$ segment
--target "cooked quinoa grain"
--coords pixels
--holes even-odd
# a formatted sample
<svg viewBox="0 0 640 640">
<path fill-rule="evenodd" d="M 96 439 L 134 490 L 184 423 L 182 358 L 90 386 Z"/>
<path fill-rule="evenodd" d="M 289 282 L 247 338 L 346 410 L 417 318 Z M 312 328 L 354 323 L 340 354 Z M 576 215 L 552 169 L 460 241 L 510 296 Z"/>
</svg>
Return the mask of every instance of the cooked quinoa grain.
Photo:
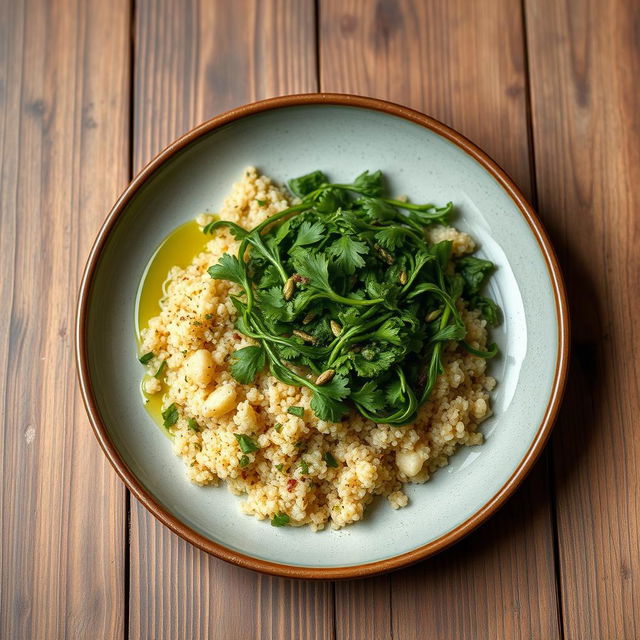
<svg viewBox="0 0 640 640">
<path fill-rule="evenodd" d="M 291 526 L 309 525 L 313 530 L 342 527 L 362 519 L 366 505 L 377 495 L 386 496 L 394 510 L 406 506 L 409 499 L 402 490 L 404 482 L 423 483 L 462 445 L 477 445 L 483 441 L 477 426 L 490 415 L 489 392 L 496 382 L 485 373 L 486 361 L 450 344 L 444 352 L 445 373 L 440 376 L 428 402 L 423 405 L 414 424 L 400 427 L 373 423 L 354 412 L 340 424 L 320 421 L 310 409 L 311 393 L 305 388 L 291 387 L 263 372 L 252 385 L 240 385 L 229 373 L 229 357 L 237 349 L 254 344 L 234 328 L 236 311 L 228 296 L 237 290 L 235 284 L 212 279 L 206 271 L 224 252 L 235 253 L 238 245 L 227 229 L 220 229 L 186 269 L 172 268 L 159 315 L 151 319 L 142 333 L 142 353 L 153 351 L 155 357 L 148 365 L 151 375 L 165 359 L 163 410 L 175 404 L 180 412 L 176 423 L 169 428 L 175 453 L 184 459 L 188 480 L 199 485 L 217 484 L 222 478 L 234 494 L 243 495 L 242 512 L 270 521 L 278 514 L 287 514 Z M 283 192 L 253 168 L 247 169 L 224 203 L 219 215 L 249 229 L 290 204 Z M 452 240 L 455 256 L 474 251 L 472 238 L 450 227 L 437 227 L 429 232 L 431 241 Z M 486 324 L 477 311 L 470 312 L 461 307 L 469 344 L 476 349 L 486 348 Z M 150 394 L 162 391 L 159 381 L 147 377 L 143 388 Z M 197 221 L 204 227 L 212 218 L 204 214 Z M 291 414 L 289 407 L 302 407 L 301 415 Z"/>
</svg>

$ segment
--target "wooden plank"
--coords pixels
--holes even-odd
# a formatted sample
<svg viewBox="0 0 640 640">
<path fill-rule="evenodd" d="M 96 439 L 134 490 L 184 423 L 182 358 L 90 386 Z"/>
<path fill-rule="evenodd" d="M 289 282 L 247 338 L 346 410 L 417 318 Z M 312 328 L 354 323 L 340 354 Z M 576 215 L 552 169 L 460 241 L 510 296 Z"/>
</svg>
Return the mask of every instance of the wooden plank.
<svg viewBox="0 0 640 640">
<path fill-rule="evenodd" d="M 130 10 L 128 0 L 98 1 L 28 0 L 24 2 L 0 1 L 0 228 L 0 299 L 0 349 L 2 470 L 0 564 L 0 638 L 123 637 L 124 628 L 125 491 L 100 450 L 90 428 L 76 384 L 72 331 L 78 283 L 90 245 L 114 198 L 126 183 L 128 160 L 129 42 Z"/>
<path fill-rule="evenodd" d="M 312 1 L 283 0 L 201 1 L 182 2 L 142 0 L 136 4 L 135 121 L 134 153 L 136 170 L 181 132 L 219 112 L 256 99 L 286 93 L 316 90 L 314 5 Z M 255 574 L 229 565 L 195 549 L 158 524 L 135 500 L 131 511 L 130 636 L 136 638 L 280 638 L 324 640 L 333 636 L 333 585 L 289 581 Z"/>
<path fill-rule="evenodd" d="M 527 195 L 531 193 L 527 124 L 526 83 L 522 20 L 519 6 L 505 0 L 472 3 L 460 0 L 444 0 L 427 3 L 416 0 L 380 0 L 374 5 L 363 0 L 320 0 L 320 34 L 321 90 L 367 94 L 403 103 L 426 112 L 455 127 L 480 145 L 508 170 Z M 336 585 L 337 637 L 351 638 L 422 638 L 427 635 L 439 638 L 557 638 L 559 633 L 555 581 L 552 522 L 545 463 L 541 463 L 507 506 L 476 533 L 438 557 L 378 582 L 350 582 Z"/>
<path fill-rule="evenodd" d="M 636 245 L 640 238 L 637 187 L 640 182 L 640 96 L 634 71 L 640 67 L 637 4 L 618 0 L 606 3 L 590 0 L 579 2 L 542 0 L 526 2 L 527 31 L 530 49 L 533 129 L 540 208 L 559 251 L 567 282 L 572 313 L 573 361 L 564 408 L 553 442 L 557 496 L 558 537 L 565 638 L 640 638 L 640 506 L 638 502 L 640 445 L 636 433 L 640 408 L 640 349 L 637 338 L 638 293 L 640 276 Z"/>
</svg>

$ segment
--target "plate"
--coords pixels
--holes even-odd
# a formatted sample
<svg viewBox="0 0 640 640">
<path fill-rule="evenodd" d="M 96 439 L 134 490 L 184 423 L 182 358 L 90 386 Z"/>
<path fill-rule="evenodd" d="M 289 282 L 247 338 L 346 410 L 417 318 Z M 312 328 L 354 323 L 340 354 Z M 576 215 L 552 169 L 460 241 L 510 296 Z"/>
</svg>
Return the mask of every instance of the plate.
<svg viewBox="0 0 640 640">
<path fill-rule="evenodd" d="M 383 572 L 420 560 L 454 543 L 495 512 L 531 468 L 548 437 L 561 400 L 568 360 L 568 328 L 567 307 L 561 275 L 550 243 L 533 210 L 507 175 L 484 153 L 458 133 L 431 118 L 401 106 L 368 98 L 335 94 L 310 94 L 265 100 L 230 111 L 199 126 L 166 148 L 134 179 L 112 209 L 92 249 L 81 285 L 76 332 L 76 346 L 80 385 L 91 423 L 103 450 L 128 488 L 160 521 L 192 544 L 234 564 L 268 573 L 290 577 L 330 579 L 356 577 Z M 503 309 L 504 323 L 490 334 L 503 354 L 492 362 L 490 372 L 499 382 L 492 396 L 494 415 L 481 425 L 486 441 L 481 447 L 463 448 L 427 484 L 407 486 L 410 505 L 394 512 L 385 500 L 370 506 L 364 520 L 339 531 L 310 532 L 309 528 L 275 527 L 239 512 L 239 499 L 223 486 L 200 488 L 187 482 L 182 463 L 143 407 L 139 390 L 142 369 L 137 361 L 134 322 L 136 292 L 146 264 L 164 238 L 179 225 L 204 211 L 215 211 L 247 165 L 252 165 L 279 182 L 318 168 L 339 179 L 355 176 L 365 169 L 380 169 L 389 179 L 391 193 L 410 193 L 414 201 L 455 202 L 455 227 L 470 232 L 481 248 L 478 253 L 498 265 L 488 291 Z"/>
</svg>

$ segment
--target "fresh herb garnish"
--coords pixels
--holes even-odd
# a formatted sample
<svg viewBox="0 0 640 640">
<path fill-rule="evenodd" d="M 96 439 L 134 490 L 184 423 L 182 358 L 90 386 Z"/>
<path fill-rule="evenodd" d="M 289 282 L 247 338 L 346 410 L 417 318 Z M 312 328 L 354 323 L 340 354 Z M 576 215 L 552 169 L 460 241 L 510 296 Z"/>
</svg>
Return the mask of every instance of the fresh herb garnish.
<svg viewBox="0 0 640 640">
<path fill-rule="evenodd" d="M 139 357 L 139 362 L 144 365 L 145 365 L 154 357 L 154 353 L 152 352 L 148 352 L 143 355 Z"/>
<path fill-rule="evenodd" d="M 283 468 L 283 463 L 278 463 L 280 464 L 275 465 L 275 468 L 279 471 L 281 472 Z"/>
<path fill-rule="evenodd" d="M 274 515 L 273 519 L 271 521 L 271 525 L 275 527 L 281 527 L 287 525 L 290 521 L 290 517 L 285 513 L 280 512 Z"/>
<path fill-rule="evenodd" d="M 274 426 L 275 431 L 279 433 L 280 433 L 282 429 L 282 425 L 280 423 L 276 423 Z"/>
<path fill-rule="evenodd" d="M 188 421 L 188 428 L 194 431 L 199 432 L 200 430 L 200 426 L 197 421 L 193 418 L 189 418 Z"/>
<path fill-rule="evenodd" d="M 177 405 L 173 402 L 169 407 L 162 412 L 163 426 L 167 428 L 173 426 L 177 421 L 179 416 L 178 411 Z"/>
<path fill-rule="evenodd" d="M 261 200 L 256 198 L 256 201 L 260 207 L 262 207 L 266 205 L 266 201 Z"/>
<path fill-rule="evenodd" d="M 339 467 L 338 463 L 335 458 L 331 453 L 327 451 L 324 455 L 323 457 L 327 465 L 327 466 L 335 468 Z"/>
<path fill-rule="evenodd" d="M 239 462 L 239 466 L 241 467 L 245 467 L 250 463 L 250 459 L 247 455 L 243 455 L 240 459 Z"/>
<path fill-rule="evenodd" d="M 248 436 L 244 434 L 234 434 L 239 444 L 241 451 L 246 454 L 255 452 L 259 450 L 258 445 Z"/>
<path fill-rule="evenodd" d="M 154 376 L 157 379 L 159 379 L 164 371 L 167 365 L 165 360 L 163 360 L 159 366 L 159 367 Z"/>
<path fill-rule="evenodd" d="M 301 457 L 299 464 L 300 469 L 303 474 L 308 474 L 309 472 L 309 467 L 307 462 L 302 458 Z"/>
<path fill-rule="evenodd" d="M 499 322 L 499 308 L 480 292 L 494 267 L 491 262 L 470 256 L 452 260 L 452 242 L 428 243 L 425 232 L 429 225 L 446 223 L 452 211 L 451 202 L 441 208 L 431 204 L 416 204 L 386 197 L 382 172 L 364 172 L 348 184 L 331 183 L 323 172 L 316 171 L 289 181 L 290 189 L 302 202 L 273 215 L 249 231 L 222 219 L 207 225 L 206 233 L 225 225 L 240 242 L 236 256 L 225 254 L 208 271 L 211 277 L 239 284 L 241 293 L 230 295 L 238 314 L 236 329 L 257 343 L 235 351 L 230 372 L 239 382 L 249 385 L 264 368 L 285 384 L 307 387 L 312 393 L 310 407 L 321 420 L 339 422 L 352 405 L 365 417 L 379 423 L 402 425 L 413 421 L 444 369 L 442 355 L 448 342 L 463 342 L 467 334 L 457 300 L 463 296 L 470 309 L 479 309 L 490 324 Z M 496 353 L 492 345 L 487 351 L 468 350 L 487 359 Z M 288 412 L 303 418 L 304 407 L 289 407 Z"/>
</svg>

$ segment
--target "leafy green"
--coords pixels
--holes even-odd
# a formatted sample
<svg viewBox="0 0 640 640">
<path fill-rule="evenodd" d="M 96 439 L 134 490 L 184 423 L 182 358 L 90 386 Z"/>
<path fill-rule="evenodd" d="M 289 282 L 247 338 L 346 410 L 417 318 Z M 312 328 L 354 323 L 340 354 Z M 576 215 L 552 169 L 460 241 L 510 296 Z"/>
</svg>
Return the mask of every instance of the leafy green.
<svg viewBox="0 0 640 640">
<path fill-rule="evenodd" d="M 319 188 L 324 183 L 328 182 L 327 178 L 323 172 L 318 170 L 308 174 L 292 179 L 288 183 L 289 187 L 294 194 L 301 198 Z"/>
<path fill-rule="evenodd" d="M 328 451 L 326 452 L 325 452 L 323 457 L 328 467 L 338 468 L 338 463 L 333 455 Z"/>
<path fill-rule="evenodd" d="M 266 364 L 266 355 L 264 349 L 258 346 L 249 346 L 235 351 L 232 356 L 233 361 L 230 369 L 233 376 L 237 381 L 243 384 L 250 384 L 258 373 L 263 370 Z"/>
<path fill-rule="evenodd" d="M 188 428 L 192 430 L 197 432 L 200 431 L 200 426 L 197 421 L 193 418 L 189 418 L 188 421 Z"/>
<path fill-rule="evenodd" d="M 178 419 L 179 415 L 177 405 L 173 403 L 162 412 L 163 426 L 167 428 L 175 425 Z"/>
<path fill-rule="evenodd" d="M 366 418 L 380 423 L 403 425 L 413 421 L 421 404 L 425 403 L 443 370 L 443 353 L 450 341 L 465 344 L 466 330 L 461 314 L 460 297 L 470 309 L 479 309 L 491 325 L 499 321 L 499 307 L 480 292 L 493 269 L 491 262 L 470 256 L 453 259 L 451 241 L 429 243 L 425 230 L 432 224 L 446 224 L 454 205 L 419 204 L 387 198 L 382 173 L 365 171 L 348 184 L 332 183 L 322 171 L 315 171 L 288 182 L 291 190 L 301 201 L 246 231 L 236 224 L 219 220 L 208 225 L 210 233 L 224 226 L 240 241 L 236 256 L 226 254 L 208 270 L 211 277 L 231 281 L 240 287 L 229 296 L 237 312 L 236 329 L 255 342 L 233 353 L 231 373 L 239 382 L 249 385 L 264 368 L 285 384 L 307 388 L 311 394 L 310 408 L 319 420 L 338 422 L 353 408 Z M 305 408 L 293 405 L 287 412 L 303 418 Z M 491 347 L 486 351 L 474 350 L 483 357 L 491 357 L 496 350 Z"/>
<path fill-rule="evenodd" d="M 255 452 L 259 450 L 258 446 L 250 437 L 245 434 L 234 434 L 237 441 L 242 452 L 246 454 Z"/>
<path fill-rule="evenodd" d="M 281 527 L 287 525 L 290 521 L 290 517 L 285 513 L 280 512 L 276 513 L 271 521 L 271 525 L 275 527 Z"/>
<path fill-rule="evenodd" d="M 244 467 L 248 466 L 248 465 L 250 462 L 250 458 L 245 454 L 244 456 L 243 454 L 239 461 L 239 466 L 243 468 Z"/>
<path fill-rule="evenodd" d="M 157 370 L 154 375 L 155 378 L 158 379 L 161 377 L 167 365 L 166 360 L 163 360 L 159 366 Z"/>
<path fill-rule="evenodd" d="M 139 362 L 144 365 L 145 365 L 154 357 L 154 353 L 152 352 L 148 352 L 139 357 Z"/>
</svg>

